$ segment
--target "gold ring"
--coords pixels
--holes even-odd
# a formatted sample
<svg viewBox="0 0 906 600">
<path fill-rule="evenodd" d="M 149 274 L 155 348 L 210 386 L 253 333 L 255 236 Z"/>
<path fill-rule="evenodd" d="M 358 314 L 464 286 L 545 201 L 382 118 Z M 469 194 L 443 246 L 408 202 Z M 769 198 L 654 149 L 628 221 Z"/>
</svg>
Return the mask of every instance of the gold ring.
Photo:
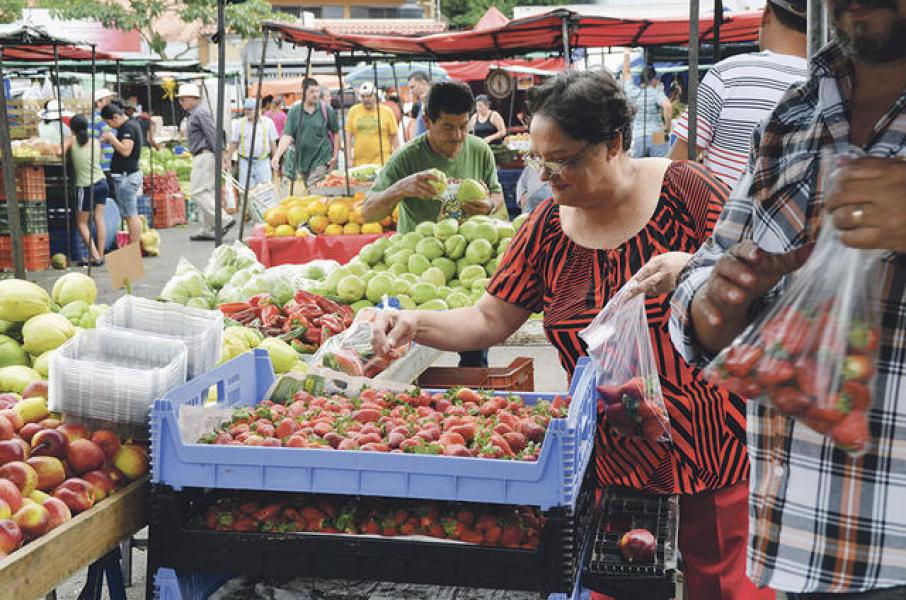
<svg viewBox="0 0 906 600">
<path fill-rule="evenodd" d="M 863 208 L 859 207 L 853 209 L 851 213 L 851 217 L 855 226 L 859 226 L 863 223 L 865 212 Z"/>
</svg>

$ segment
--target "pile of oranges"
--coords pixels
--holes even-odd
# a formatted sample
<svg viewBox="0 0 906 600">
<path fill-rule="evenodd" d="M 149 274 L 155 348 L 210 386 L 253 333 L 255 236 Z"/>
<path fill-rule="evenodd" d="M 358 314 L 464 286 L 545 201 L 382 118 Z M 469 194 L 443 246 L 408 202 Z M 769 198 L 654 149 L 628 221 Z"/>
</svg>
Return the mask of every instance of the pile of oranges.
<svg viewBox="0 0 906 600">
<path fill-rule="evenodd" d="M 283 199 L 278 206 L 268 209 L 263 215 L 265 222 L 265 234 L 269 237 L 305 237 L 311 235 L 332 235 L 379 234 L 394 227 L 398 219 L 398 210 L 380 222 L 365 223 L 361 211 L 364 195 L 358 192 L 354 197 L 290 196 Z"/>
</svg>

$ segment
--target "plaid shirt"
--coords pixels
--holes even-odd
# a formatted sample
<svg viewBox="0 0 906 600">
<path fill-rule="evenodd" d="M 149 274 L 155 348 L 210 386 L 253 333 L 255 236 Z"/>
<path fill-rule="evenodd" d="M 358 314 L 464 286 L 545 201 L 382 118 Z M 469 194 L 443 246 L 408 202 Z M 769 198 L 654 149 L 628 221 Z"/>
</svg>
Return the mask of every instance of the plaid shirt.
<svg viewBox="0 0 906 600">
<path fill-rule="evenodd" d="M 748 447 L 751 464 L 748 575 L 755 584 L 791 592 L 857 592 L 906 584 L 906 255 L 883 253 L 880 290 L 883 330 L 874 405 L 870 412 L 871 450 L 859 459 L 850 458 L 824 436 L 760 403 L 748 402 Z M 823 201 L 821 185 L 822 152 L 842 153 L 853 150 L 849 144 L 848 101 L 852 91 L 854 70 L 834 41 L 814 57 L 809 80 L 800 87 L 792 88 L 754 137 L 754 150 L 747 170 L 724 209 L 711 239 L 699 250 L 683 274 L 673 300 L 671 338 L 688 361 L 702 363 L 708 359 L 697 345 L 688 315 L 693 295 L 707 281 L 716 262 L 727 249 L 744 239 L 752 239 L 766 251 L 785 252 L 803 244 L 815 235 Z M 880 157 L 906 156 L 906 91 L 876 125 L 863 154 Z M 782 281 L 765 299 L 763 306 L 773 300 L 786 283 Z"/>
</svg>

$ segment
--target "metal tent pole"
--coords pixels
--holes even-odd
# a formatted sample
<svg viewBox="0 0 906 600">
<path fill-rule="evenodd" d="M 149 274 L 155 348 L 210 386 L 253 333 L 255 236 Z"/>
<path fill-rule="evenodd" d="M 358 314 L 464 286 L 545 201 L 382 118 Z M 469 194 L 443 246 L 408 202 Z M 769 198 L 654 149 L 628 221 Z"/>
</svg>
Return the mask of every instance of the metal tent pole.
<svg viewBox="0 0 906 600">
<path fill-rule="evenodd" d="M 571 52 L 569 38 L 568 18 L 564 16 L 561 20 L 561 31 L 563 50 L 564 62 L 567 69 L 569 69 L 571 65 Z"/>
<path fill-rule="evenodd" d="M 381 100 L 380 96 L 378 75 L 377 62 L 373 60 L 373 69 L 375 94 L 377 117 L 378 139 L 379 143 L 380 161 L 382 166 L 384 165 L 383 144 L 383 133 L 381 119 Z"/>
<path fill-rule="evenodd" d="M 699 53 L 699 0 L 690 0 L 690 9 L 689 30 L 690 34 L 689 53 L 688 92 L 688 138 L 690 142 L 688 146 L 688 160 L 696 160 L 697 156 L 697 122 L 697 108 Z"/>
<path fill-rule="evenodd" d="M 150 190 L 149 203 L 152 207 L 152 222 L 153 220 L 153 208 L 154 186 L 154 171 L 153 167 L 154 159 L 154 155 L 149 146 L 149 188 Z M 149 117 L 150 119 L 152 98 L 151 91 L 151 74 L 150 63 L 146 63 L 146 75 L 147 79 L 146 86 L 149 108 Z M 148 227 L 152 227 L 152 223 L 148 223 Z M 149 134 L 150 132 L 150 124 L 149 126 Z"/>
<path fill-rule="evenodd" d="M 810 60 L 824 44 L 827 38 L 824 0 L 808 0 L 807 9 L 807 44 L 808 46 L 807 55 Z"/>
<path fill-rule="evenodd" d="M 345 104 L 343 100 L 343 93 L 344 89 L 343 84 L 342 69 L 339 52 L 335 52 L 335 62 L 338 79 L 340 103 L 340 127 L 341 131 L 337 135 L 344 135 L 345 131 L 345 120 L 346 116 L 345 109 Z M 352 196 L 351 191 L 349 175 L 349 159 L 348 144 L 344 143 L 343 145 L 345 177 L 346 183 L 346 196 Z"/>
<path fill-rule="evenodd" d="M 222 200 L 223 178 L 222 174 L 223 158 L 224 97 L 225 91 L 225 27 L 224 22 L 225 0 L 217 0 L 218 71 L 218 79 L 217 86 L 218 92 L 215 127 L 216 131 L 214 154 L 215 163 L 214 200 L 214 227 L 215 247 L 221 245 L 223 236 L 222 227 Z"/>
<path fill-rule="evenodd" d="M 3 158 L 1 168 L 2 168 L 10 231 L 13 264 L 16 277 L 24 280 L 26 276 L 22 244 L 22 236 L 18 200 L 16 196 L 15 169 L 12 153 L 7 107 L 7 101 L 3 70 L 2 51 L 0 49 L 0 152 Z"/>
<path fill-rule="evenodd" d="M 93 170 L 95 163 L 95 140 L 93 136 L 89 140 L 90 146 L 89 189 L 88 193 L 89 201 L 89 207 L 91 207 L 91 215 L 94 216 L 94 200 L 95 194 L 93 178 Z M 92 44 L 91 79 L 91 101 L 94 102 L 96 69 L 96 46 Z M 106 252 L 106 241 L 97 236 L 97 242 L 99 254 L 102 249 Z M 91 276 L 92 261 L 90 253 L 90 236 L 89 234 L 88 261 L 88 275 Z M 96 236 L 97 234 L 97 222 L 95 218 Z"/>
<path fill-rule="evenodd" d="M 312 67 L 312 58 L 313 46 L 309 46 L 307 54 L 306 63 L 305 77 L 311 77 Z M 304 97 L 303 100 L 304 102 Z"/>
<path fill-rule="evenodd" d="M 120 67 L 120 62 L 118 59 L 115 64 L 116 64 L 116 83 L 117 97 L 122 98 L 121 84 Z"/>
<path fill-rule="evenodd" d="M 68 256 L 72 257 L 71 221 L 68 184 L 67 165 L 64 142 L 64 133 L 62 117 L 62 100 L 60 90 L 59 54 L 58 46 L 55 42 L 53 48 L 56 77 L 54 86 L 58 104 L 60 110 L 58 122 L 59 126 L 62 168 L 63 190 L 64 203 L 66 215 L 66 231 Z"/>
<path fill-rule="evenodd" d="M 262 92 L 265 61 L 270 30 L 265 29 L 262 47 L 261 59 L 258 68 L 258 82 L 256 90 L 256 101 L 251 136 L 250 147 L 247 159 L 247 171 L 244 184 L 242 208 L 240 215 L 239 232 L 239 240 L 243 239 L 245 219 L 247 212 L 249 192 L 256 138 Z M 267 134 L 265 131 L 264 140 L 264 149 L 268 149 L 267 138 Z M 239 151 L 241 161 L 241 155 L 242 149 L 240 146 Z M 242 126 L 244 129 L 245 125 L 243 122 Z"/>
</svg>

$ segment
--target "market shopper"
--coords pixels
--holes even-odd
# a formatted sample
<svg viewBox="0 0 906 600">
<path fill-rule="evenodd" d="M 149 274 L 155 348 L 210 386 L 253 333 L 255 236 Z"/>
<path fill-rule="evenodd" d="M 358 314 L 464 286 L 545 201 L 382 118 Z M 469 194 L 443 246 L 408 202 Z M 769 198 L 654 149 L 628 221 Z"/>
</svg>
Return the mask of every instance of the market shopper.
<svg viewBox="0 0 906 600">
<path fill-rule="evenodd" d="M 307 188 L 325 178 L 336 165 L 340 143 L 340 129 L 336 113 L 328 102 L 321 100 L 321 88 L 316 79 L 306 77 L 303 81 L 303 100 L 291 108 L 287 116 L 286 125 L 272 160 L 272 168 L 276 171 L 280 170 L 282 157 L 292 145 L 292 164 L 282 166 L 291 180 L 301 179 Z"/>
<path fill-rule="evenodd" d="M 745 170 L 748 159 L 752 134 L 756 127 L 769 116 L 789 87 L 805 80 L 807 69 L 806 8 L 807 0 L 768 0 L 762 15 L 759 39 L 760 52 L 733 56 L 714 65 L 703 78 L 698 89 L 697 152 L 704 155 L 703 164 L 725 183 L 733 187 Z M 674 124 L 673 131 L 677 139 L 670 152 L 670 157 L 677 160 L 688 157 L 688 110 Z"/>
<path fill-rule="evenodd" d="M 43 140 L 56 144 L 61 144 L 61 133 L 60 120 L 71 117 L 75 114 L 63 108 L 57 100 L 53 99 L 45 103 L 44 108 L 38 112 L 38 117 L 41 121 L 38 125 L 38 137 Z M 70 128 L 64 122 L 62 126 L 62 135 L 64 140 L 68 138 L 72 135 Z"/>
<path fill-rule="evenodd" d="M 180 105 L 188 114 L 186 121 L 186 134 L 188 150 L 192 157 L 192 168 L 190 180 L 190 198 L 195 203 L 202 215 L 202 230 L 197 234 L 190 236 L 191 241 L 215 241 L 215 202 L 221 201 L 214 197 L 215 178 L 220 175 L 215 172 L 216 127 L 209 111 L 202 106 L 200 100 L 200 90 L 196 84 L 187 83 L 180 85 L 177 96 Z M 224 234 L 235 225 L 235 220 L 224 212 L 222 216 Z"/>
<path fill-rule="evenodd" d="M 803 263 L 824 211 L 829 211 L 845 245 L 885 250 L 872 290 L 878 295 L 882 326 L 869 426 L 871 441 L 866 455 L 854 459 L 802 423 L 785 416 L 761 402 L 748 403 L 748 448 L 752 463 L 748 576 L 756 583 L 785 591 L 790 599 L 884 600 L 906 598 L 906 522 L 903 442 L 906 438 L 904 339 L 906 335 L 906 261 L 906 205 L 902 194 L 906 186 L 906 23 L 906 0 L 855 1 L 827 0 L 836 38 L 812 57 L 808 81 L 788 91 L 770 117 L 757 131 L 746 175 L 739 181 L 710 239 L 694 257 L 674 296 L 671 329 L 673 341 L 688 361 L 702 364 L 725 346 L 776 299 L 790 279 L 783 276 Z M 822 156 L 853 152 L 866 155 L 837 170 L 836 183 L 825 195 L 822 182 L 833 162 Z"/>
<path fill-rule="evenodd" d="M 687 161 L 673 162 L 663 158 L 633 159 L 629 156 L 634 108 L 614 78 L 605 72 L 567 71 L 529 91 L 533 156 L 529 160 L 551 186 L 553 197 L 535 209 L 513 239 L 484 296 L 472 307 L 447 311 L 382 312 L 376 323 L 376 348 L 379 352 L 408 340 L 450 351 L 489 347 L 505 341 L 535 312 L 544 312 L 544 328 L 570 378 L 586 347 L 578 336 L 613 295 L 650 261 L 674 278 L 689 257 L 708 236 L 729 190 L 701 166 Z M 680 494 L 680 543 L 689 598 L 707 600 L 774 598 L 772 591 L 756 589 L 745 577 L 745 543 L 747 528 L 748 465 L 744 437 L 744 407 L 741 400 L 705 382 L 698 369 L 685 363 L 672 348 L 667 329 L 670 294 L 669 281 L 646 278 L 644 282 L 652 296 L 646 302 L 649 326 L 672 430 L 673 443 L 652 443 L 622 437 L 602 424 L 598 428 L 595 466 L 600 486 L 624 486 L 655 494 Z"/>
<path fill-rule="evenodd" d="M 287 117 L 283 104 L 284 100 L 282 95 L 275 96 L 267 95 L 262 100 L 262 110 L 264 115 L 271 119 L 274 123 L 278 136 L 282 135 L 284 130 Z"/>
<path fill-rule="evenodd" d="M 660 80 L 655 69 L 649 65 L 644 68 L 640 78 L 640 85 L 635 85 L 630 67 L 630 51 L 625 49 L 623 59 L 623 64 L 621 76 L 626 95 L 637 108 L 637 112 L 633 126 L 633 145 L 630 152 L 633 158 L 666 156 L 669 149 L 667 135 L 670 130 L 673 110 L 669 100 L 662 90 Z"/>
<path fill-rule="evenodd" d="M 413 122 L 411 134 L 407 136 L 407 139 L 413 139 L 418 136 L 423 134 L 427 131 L 426 112 L 426 106 L 427 100 L 432 84 L 430 77 L 424 71 L 413 71 L 408 78 L 408 85 L 413 104 L 412 113 Z"/>
<path fill-rule="evenodd" d="M 93 100 L 95 108 L 92 118 L 92 122 L 91 133 L 93 138 L 99 141 L 102 155 L 100 163 L 108 183 L 108 193 L 115 193 L 113 181 L 110 175 L 110 167 L 114 152 L 113 147 L 108 143 L 101 140 L 104 133 L 112 131 L 101 116 L 101 112 L 105 106 L 117 97 L 117 93 L 104 87 L 95 91 Z"/>
<path fill-rule="evenodd" d="M 126 222 L 129 233 L 130 243 L 138 243 L 142 230 L 142 224 L 138 214 L 138 196 L 143 192 L 143 176 L 140 166 L 140 156 L 143 140 L 141 129 L 135 121 L 128 118 L 119 104 L 109 102 L 101 111 L 101 117 L 112 130 L 102 134 L 101 141 L 109 143 L 114 149 L 110 172 L 115 187 L 114 195 L 122 217 Z"/>
<path fill-rule="evenodd" d="M 346 130 L 349 141 L 347 147 L 351 149 L 353 166 L 372 164 L 384 165 L 399 145 L 397 134 L 397 120 L 391 109 L 382 103 L 378 107 L 377 93 L 372 83 L 366 81 L 358 89 L 359 103 L 350 108 L 346 121 Z M 380 110 L 380 119 L 378 119 L 378 110 Z"/>
<path fill-rule="evenodd" d="M 248 187 L 253 188 L 262 184 L 271 183 L 273 177 L 270 158 L 276 152 L 278 136 L 276 127 L 273 121 L 264 114 L 260 114 L 256 127 L 254 123 L 254 117 L 256 102 L 255 98 L 247 98 L 243 106 L 243 117 L 233 120 L 228 154 L 232 157 L 238 150 L 239 174 L 239 184 L 244 190 L 249 172 L 249 167 L 251 163 L 251 177 Z M 254 128 L 254 144 L 252 142 Z"/>
<path fill-rule="evenodd" d="M 525 165 L 516 185 L 516 193 L 517 203 L 521 210 L 522 214 L 526 214 L 530 213 L 545 200 L 551 197 L 552 193 L 549 184 L 541 179 L 541 174 L 531 165 Z"/>
<path fill-rule="evenodd" d="M 66 139 L 64 143 L 64 150 L 70 154 L 75 175 L 76 197 L 77 205 L 76 226 L 89 253 L 88 259 L 79 261 L 79 266 L 103 266 L 106 236 L 105 223 L 105 208 L 108 191 L 107 181 L 100 164 L 102 155 L 99 142 L 90 137 L 88 120 L 81 115 L 74 115 L 70 121 L 70 126 L 73 136 Z M 89 218 L 94 215 L 97 242 L 90 237 Z"/>
<path fill-rule="evenodd" d="M 491 102 L 488 96 L 483 94 L 476 97 L 475 101 L 476 107 L 476 111 L 470 121 L 470 131 L 478 137 L 483 139 L 489 144 L 497 145 L 501 144 L 507 133 L 506 125 L 501 115 L 496 111 L 491 108 Z"/>
</svg>

